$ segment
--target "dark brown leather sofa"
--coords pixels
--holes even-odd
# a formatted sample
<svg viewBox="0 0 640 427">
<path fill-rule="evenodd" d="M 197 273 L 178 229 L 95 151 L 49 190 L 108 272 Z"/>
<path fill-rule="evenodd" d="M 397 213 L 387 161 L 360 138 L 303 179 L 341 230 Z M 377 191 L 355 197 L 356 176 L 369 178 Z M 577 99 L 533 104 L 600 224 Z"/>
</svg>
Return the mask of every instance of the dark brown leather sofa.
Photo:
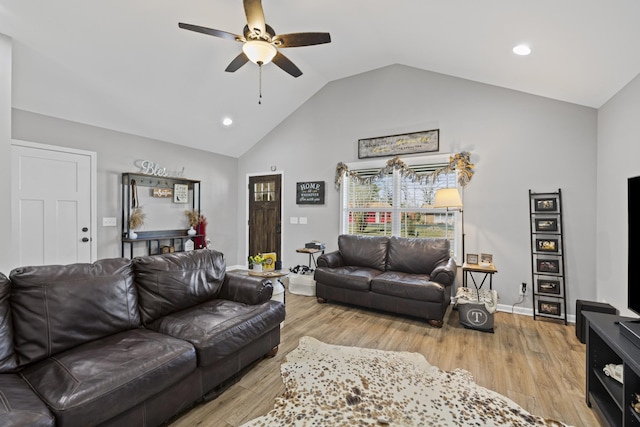
<svg viewBox="0 0 640 427">
<path fill-rule="evenodd" d="M 267 354 L 276 350 L 280 340 L 280 324 L 285 318 L 284 304 L 270 300 L 273 289 L 270 281 L 226 271 L 223 254 L 210 250 L 194 251 L 136 258 L 132 261 L 124 258 L 102 260 L 92 264 L 14 268 L 9 279 L 0 273 L 0 426 L 156 426 L 199 401 L 216 394 L 225 381 Z"/>
<path fill-rule="evenodd" d="M 457 270 L 455 261 L 450 256 L 450 245 L 447 239 L 410 238 L 346 235 L 341 235 L 338 239 L 338 250 L 320 256 L 317 261 L 317 268 L 314 274 L 318 302 L 334 301 L 423 318 L 434 327 L 442 327 L 443 319 L 451 298 L 451 286 L 454 282 Z"/>
</svg>

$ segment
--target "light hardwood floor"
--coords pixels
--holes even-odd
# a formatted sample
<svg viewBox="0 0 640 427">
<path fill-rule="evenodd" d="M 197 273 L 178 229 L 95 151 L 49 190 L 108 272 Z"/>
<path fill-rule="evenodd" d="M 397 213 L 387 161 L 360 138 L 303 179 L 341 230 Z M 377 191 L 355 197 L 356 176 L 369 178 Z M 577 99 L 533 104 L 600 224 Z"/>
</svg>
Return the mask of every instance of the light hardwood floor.
<svg viewBox="0 0 640 427">
<path fill-rule="evenodd" d="M 331 303 L 318 304 L 315 298 L 294 295 L 286 291 L 287 318 L 284 323 L 279 351 L 275 358 L 262 360 L 217 399 L 197 406 L 171 423 L 171 427 L 189 427 L 196 426 L 219 427 L 239 426 L 245 422 L 268 412 L 273 407 L 274 399 L 284 391 L 279 372 L 279 366 L 286 354 L 295 348 L 301 336 L 310 336 L 327 343 L 399 351 L 419 352 L 431 363 L 446 371 L 461 367 L 471 372 L 478 384 L 503 394 L 533 414 L 559 420 L 574 426 L 595 427 L 600 425 L 584 399 L 585 379 L 585 346 L 576 338 L 574 325 L 567 326 L 546 321 L 534 321 L 531 317 L 499 312 L 494 316 L 495 333 L 491 334 L 463 328 L 459 323 L 457 311 L 449 309 L 442 329 L 435 329 L 421 320 Z"/>
</svg>

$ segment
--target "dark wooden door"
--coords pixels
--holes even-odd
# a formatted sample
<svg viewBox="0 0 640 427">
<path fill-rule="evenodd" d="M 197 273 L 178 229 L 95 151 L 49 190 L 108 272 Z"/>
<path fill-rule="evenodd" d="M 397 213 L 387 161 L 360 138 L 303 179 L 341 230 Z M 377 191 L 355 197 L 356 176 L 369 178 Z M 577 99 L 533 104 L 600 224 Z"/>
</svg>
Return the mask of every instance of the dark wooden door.
<svg viewBox="0 0 640 427">
<path fill-rule="evenodd" d="M 259 253 L 275 252 L 279 261 L 281 258 L 281 175 L 267 175 L 249 177 L 249 252 L 247 256 Z"/>
</svg>

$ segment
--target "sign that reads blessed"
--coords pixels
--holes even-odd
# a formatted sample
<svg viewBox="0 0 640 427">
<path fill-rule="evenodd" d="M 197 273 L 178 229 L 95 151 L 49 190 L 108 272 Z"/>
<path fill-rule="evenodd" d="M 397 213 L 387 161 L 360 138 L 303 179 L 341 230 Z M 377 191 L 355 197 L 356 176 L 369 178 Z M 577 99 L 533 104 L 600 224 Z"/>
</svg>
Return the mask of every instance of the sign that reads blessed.
<svg viewBox="0 0 640 427">
<path fill-rule="evenodd" d="M 325 181 L 314 181 L 312 182 L 297 182 L 296 200 L 296 204 L 307 204 L 320 205 L 324 204 L 325 194 Z"/>
</svg>

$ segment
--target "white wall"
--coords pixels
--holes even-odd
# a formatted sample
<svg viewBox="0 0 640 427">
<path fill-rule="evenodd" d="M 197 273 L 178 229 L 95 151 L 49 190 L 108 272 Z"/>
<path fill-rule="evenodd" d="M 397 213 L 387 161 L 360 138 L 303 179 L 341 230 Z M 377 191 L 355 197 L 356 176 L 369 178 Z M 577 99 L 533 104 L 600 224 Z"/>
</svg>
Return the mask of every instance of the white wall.
<svg viewBox="0 0 640 427">
<path fill-rule="evenodd" d="M 214 248 L 224 253 L 228 265 L 236 265 L 237 240 L 235 232 L 237 217 L 236 213 L 238 188 L 237 177 L 237 159 L 164 142 L 14 109 L 13 114 L 13 139 L 30 141 L 97 152 L 98 258 L 121 257 L 121 172 L 138 172 L 134 164 L 136 160 L 147 159 L 172 169 L 185 167 L 185 178 L 201 180 L 202 213 L 208 218 L 207 234 L 212 240 Z M 117 217 L 117 227 L 102 227 L 102 217 Z M 174 228 L 188 228 L 185 216 L 185 223 Z M 134 255 L 143 254 L 138 250 Z"/>
<path fill-rule="evenodd" d="M 594 299 L 596 295 L 595 265 L 596 185 L 596 110 L 399 65 L 395 65 L 329 83 L 239 160 L 238 181 L 244 183 L 246 174 L 266 171 L 273 165 L 284 172 L 283 251 L 284 267 L 307 263 L 306 255 L 295 253 L 295 249 L 313 239 L 325 241 L 329 250 L 336 249 L 339 230 L 339 192 L 334 188 L 335 168 L 338 162 L 357 162 L 357 139 L 436 128 L 440 128 L 440 153 L 470 151 L 477 172 L 464 193 L 466 244 L 466 253 L 491 252 L 499 272 L 494 278 L 494 286 L 498 291 L 503 305 L 516 303 L 518 286 L 523 280 L 531 285 L 528 191 L 547 192 L 562 189 L 564 199 L 567 276 L 569 312 L 575 312 L 575 299 Z M 322 181 L 326 182 L 326 203 L 322 206 L 295 205 L 295 185 L 297 181 Z M 238 222 L 239 247 L 238 259 L 245 259 L 246 220 Z M 246 189 L 240 188 L 238 213 L 246 213 Z M 307 216 L 308 225 L 291 225 L 288 220 L 292 216 Z M 531 297 L 524 305 L 531 308 Z"/>
<path fill-rule="evenodd" d="M 598 114 L 597 209 L 597 233 L 596 248 L 597 270 L 597 298 L 608 302 L 620 310 L 622 314 L 631 315 L 627 307 L 627 253 L 628 249 L 627 178 L 640 175 L 640 133 L 638 126 L 640 115 L 640 76 L 637 77 L 600 108 Z"/>
</svg>

